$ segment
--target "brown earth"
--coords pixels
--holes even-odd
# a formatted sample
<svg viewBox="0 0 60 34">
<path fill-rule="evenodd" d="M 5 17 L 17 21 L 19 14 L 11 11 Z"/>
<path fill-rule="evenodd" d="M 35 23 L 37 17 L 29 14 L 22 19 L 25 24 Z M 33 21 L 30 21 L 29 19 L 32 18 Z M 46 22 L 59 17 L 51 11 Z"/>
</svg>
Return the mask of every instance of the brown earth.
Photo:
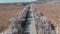
<svg viewBox="0 0 60 34">
<path fill-rule="evenodd" d="M 36 4 L 32 7 L 34 7 L 41 11 L 51 22 L 54 26 L 57 26 L 57 23 L 60 23 L 60 3 L 55 3 L 57 4 Z M 17 16 L 18 12 L 22 11 L 24 7 L 25 6 L 20 6 L 11 5 L 7 6 L 0 6 L 0 25 L 9 25 L 9 19 L 12 17 Z M 60 28 L 59 27 L 59 29 L 60 29 Z"/>
<path fill-rule="evenodd" d="M 10 25 L 9 19 L 12 17 L 14 17 L 18 15 L 18 13 L 19 13 L 23 10 L 23 6 L 19 6 L 13 5 L 7 5 L 3 6 L 5 5 L 0 5 L 0 26 L 4 25 L 5 26 L 10 26 L 9 23 Z"/>
<path fill-rule="evenodd" d="M 52 25 L 53 23 L 55 27 L 56 26 L 58 25 L 56 24 L 60 22 L 60 10 L 59 12 L 60 8 L 60 4 L 37 4 L 35 5 L 34 6 L 34 7 L 41 11 L 50 21 L 51 19 Z M 58 22 L 57 23 L 57 21 L 58 21 Z"/>
<path fill-rule="evenodd" d="M 60 22 L 60 3 L 55 3 L 57 4 L 38 4 L 34 5 L 34 7 L 41 11 L 51 22 L 55 27 L 57 31 L 57 24 L 59 28 L 59 30 L 58 28 L 59 32 L 58 34 L 60 34 L 60 24 L 59 26 Z"/>
</svg>

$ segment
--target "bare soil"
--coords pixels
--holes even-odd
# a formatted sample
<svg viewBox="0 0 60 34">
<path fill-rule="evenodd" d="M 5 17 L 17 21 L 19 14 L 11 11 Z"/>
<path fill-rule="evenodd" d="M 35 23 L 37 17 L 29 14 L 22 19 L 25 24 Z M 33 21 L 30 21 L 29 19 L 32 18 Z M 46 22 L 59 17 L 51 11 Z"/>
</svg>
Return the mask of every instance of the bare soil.
<svg viewBox="0 0 60 34">
<path fill-rule="evenodd" d="M 56 24 L 60 22 L 60 4 L 56 3 L 58 4 L 38 4 L 34 5 L 34 7 L 41 11 L 50 21 L 51 19 L 52 24 L 55 26 L 56 26 L 58 25 Z M 57 22 L 57 21 L 58 21 L 59 22 Z"/>
<path fill-rule="evenodd" d="M 23 9 L 24 6 L 20 6 L 12 5 L 7 5 L 3 6 L 5 5 L 0 5 L 0 27 L 1 25 L 8 26 L 10 24 L 9 19 L 12 17 L 14 17 L 18 15 L 18 13 L 20 13 Z"/>
<path fill-rule="evenodd" d="M 32 7 L 36 8 L 44 14 L 51 22 L 54 26 L 57 26 L 57 23 L 60 23 L 60 3 L 55 3 L 57 4 L 36 4 Z M 10 24 L 9 21 L 10 18 L 13 17 L 17 16 L 19 12 L 21 12 L 23 10 L 24 6 L 20 6 L 11 5 L 7 6 L 0 6 L 0 25 L 9 25 Z M 59 29 L 60 31 L 60 28 Z"/>
<path fill-rule="evenodd" d="M 59 30 L 58 28 L 59 31 L 58 32 L 60 32 L 60 3 L 56 3 L 54 4 L 37 4 L 32 7 L 35 7 L 36 8 L 44 14 L 51 22 L 51 23 L 55 26 L 56 30 L 58 29 L 56 28 L 58 24 Z M 57 33 L 59 34 L 60 34 L 60 33 Z"/>
</svg>

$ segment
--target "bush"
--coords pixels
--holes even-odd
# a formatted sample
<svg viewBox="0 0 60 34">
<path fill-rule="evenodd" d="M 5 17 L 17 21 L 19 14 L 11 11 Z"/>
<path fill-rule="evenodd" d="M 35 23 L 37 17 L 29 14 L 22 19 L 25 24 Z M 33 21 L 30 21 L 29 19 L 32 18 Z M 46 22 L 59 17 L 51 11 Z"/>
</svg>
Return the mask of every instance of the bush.
<svg viewBox="0 0 60 34">
<path fill-rule="evenodd" d="M 0 28 L 0 33 L 6 29 L 8 27 L 4 25 L 1 25 Z"/>
</svg>

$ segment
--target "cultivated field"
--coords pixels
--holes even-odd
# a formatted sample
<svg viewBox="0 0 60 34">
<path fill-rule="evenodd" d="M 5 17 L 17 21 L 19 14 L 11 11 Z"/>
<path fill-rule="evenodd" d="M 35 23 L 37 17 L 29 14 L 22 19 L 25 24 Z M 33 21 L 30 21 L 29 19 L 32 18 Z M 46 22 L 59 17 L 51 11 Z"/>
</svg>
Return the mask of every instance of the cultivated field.
<svg viewBox="0 0 60 34">
<path fill-rule="evenodd" d="M 51 22 L 56 28 L 58 22 L 59 24 L 60 22 L 60 3 L 57 3 L 53 4 L 36 4 L 32 6 L 35 8 L 36 8 L 42 12 Z M 15 5 L 3 6 L 1 4 L 0 9 L 0 25 L 5 25 L 5 26 L 9 25 L 9 19 L 12 17 L 14 17 L 18 15 L 18 12 L 22 11 L 24 7 L 25 6 L 15 6 Z"/>
<path fill-rule="evenodd" d="M 57 3 L 53 4 L 37 4 L 33 6 L 35 7 L 43 13 L 51 22 L 56 28 L 58 23 L 59 28 L 59 32 L 60 31 L 60 25 L 59 27 L 60 21 L 60 3 Z M 60 33 L 59 33 L 59 34 L 60 34 Z"/>
<path fill-rule="evenodd" d="M 23 6 L 19 6 L 11 5 L 7 5 L 3 6 L 5 5 L 0 5 L 0 27 L 3 26 L 9 26 L 10 29 L 10 25 L 8 24 L 10 24 L 9 19 L 12 17 L 14 17 L 18 15 L 19 12 L 20 14 L 21 10 L 22 12 Z"/>
</svg>

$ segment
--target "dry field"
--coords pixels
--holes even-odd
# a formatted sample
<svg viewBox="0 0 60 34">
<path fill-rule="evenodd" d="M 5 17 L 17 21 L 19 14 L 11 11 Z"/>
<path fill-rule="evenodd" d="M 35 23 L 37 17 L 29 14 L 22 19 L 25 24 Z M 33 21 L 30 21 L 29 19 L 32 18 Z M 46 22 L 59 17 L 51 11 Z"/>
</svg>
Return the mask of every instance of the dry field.
<svg viewBox="0 0 60 34">
<path fill-rule="evenodd" d="M 52 24 L 54 24 L 54 26 L 57 26 L 57 20 L 59 24 L 60 20 L 59 22 L 60 18 L 60 4 L 37 4 L 33 6 L 35 7 L 39 10 L 50 20 L 51 20 Z"/>
<path fill-rule="evenodd" d="M 35 7 L 39 10 L 51 21 L 51 23 L 56 27 L 57 26 L 57 23 L 59 25 L 60 24 L 60 3 L 55 3 L 55 4 L 37 4 L 33 6 Z M 59 26 L 59 32 L 60 32 L 60 26 Z M 59 34 L 60 34 L 60 33 Z"/>
<path fill-rule="evenodd" d="M 3 6 L 5 5 L 0 5 L 0 26 L 4 25 L 5 26 L 10 26 L 9 23 L 10 25 L 9 19 L 12 17 L 14 17 L 18 15 L 18 11 L 20 14 L 21 10 L 22 12 L 23 6 L 19 6 L 11 5 L 7 5 Z"/>
<path fill-rule="evenodd" d="M 60 3 L 55 3 L 57 4 L 36 4 L 32 7 L 34 7 L 41 11 L 51 22 L 56 28 L 58 22 L 59 24 L 60 22 Z M 25 6 L 20 6 L 10 5 L 8 6 L 0 6 L 0 25 L 7 25 L 5 26 L 9 25 L 9 20 L 12 16 L 13 17 L 17 16 L 18 12 L 22 11 L 24 7 Z M 59 34 L 60 34 L 60 33 L 59 32 Z"/>
</svg>

